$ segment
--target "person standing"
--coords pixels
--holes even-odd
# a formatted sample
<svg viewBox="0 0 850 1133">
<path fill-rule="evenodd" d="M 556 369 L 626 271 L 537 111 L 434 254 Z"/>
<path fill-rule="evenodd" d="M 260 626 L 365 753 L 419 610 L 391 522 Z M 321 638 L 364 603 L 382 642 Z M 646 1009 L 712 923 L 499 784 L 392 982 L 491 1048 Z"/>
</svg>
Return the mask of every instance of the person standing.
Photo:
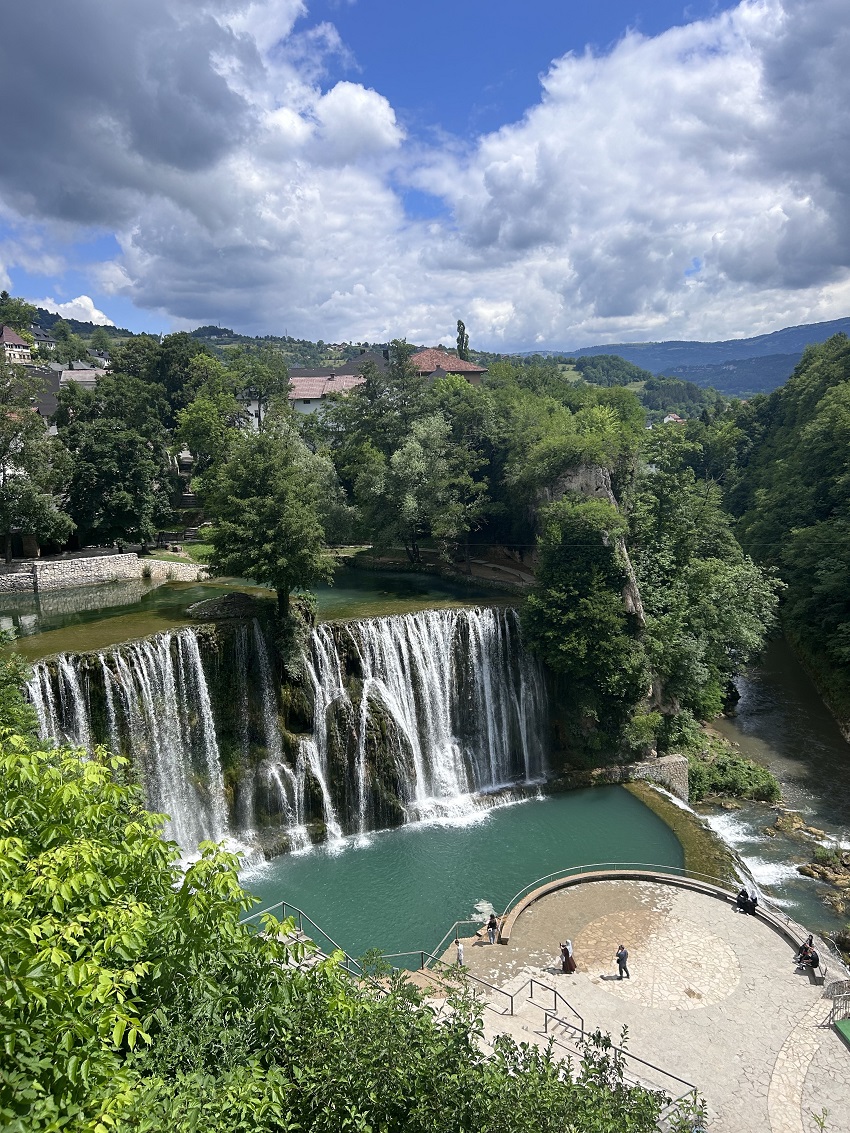
<svg viewBox="0 0 850 1133">
<path fill-rule="evenodd" d="M 573 947 L 571 939 L 567 939 L 561 947 L 562 951 L 562 970 L 569 974 L 573 974 L 577 969 L 575 961 L 573 957 Z"/>
<path fill-rule="evenodd" d="M 462 941 L 456 937 L 454 942 L 456 947 L 457 957 L 457 966 L 462 967 L 464 963 L 464 946 Z"/>
<path fill-rule="evenodd" d="M 498 937 L 500 927 L 498 920 L 495 915 L 495 913 L 491 913 L 487 926 L 487 931 L 489 942 L 491 945 L 495 944 Z"/>
<path fill-rule="evenodd" d="M 619 979 L 621 980 L 625 977 L 629 980 L 630 976 L 627 965 L 629 952 L 621 942 L 618 946 L 616 957 L 619 973 Z"/>
</svg>

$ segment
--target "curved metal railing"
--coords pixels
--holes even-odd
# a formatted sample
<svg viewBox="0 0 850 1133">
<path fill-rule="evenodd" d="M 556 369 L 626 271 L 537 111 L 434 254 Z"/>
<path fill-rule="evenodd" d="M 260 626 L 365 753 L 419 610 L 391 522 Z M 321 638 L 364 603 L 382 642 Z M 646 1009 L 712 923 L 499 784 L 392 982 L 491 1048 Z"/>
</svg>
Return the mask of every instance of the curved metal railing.
<svg viewBox="0 0 850 1133">
<path fill-rule="evenodd" d="M 641 862 L 598 862 L 563 868 L 541 877 L 527 884 L 514 895 L 505 907 L 503 916 L 507 916 L 518 903 L 536 889 L 550 882 L 573 876 L 580 876 L 587 873 L 612 871 L 638 871 L 676 876 L 711 884 L 728 891 L 728 879 L 719 878 L 681 867 Z"/>
</svg>

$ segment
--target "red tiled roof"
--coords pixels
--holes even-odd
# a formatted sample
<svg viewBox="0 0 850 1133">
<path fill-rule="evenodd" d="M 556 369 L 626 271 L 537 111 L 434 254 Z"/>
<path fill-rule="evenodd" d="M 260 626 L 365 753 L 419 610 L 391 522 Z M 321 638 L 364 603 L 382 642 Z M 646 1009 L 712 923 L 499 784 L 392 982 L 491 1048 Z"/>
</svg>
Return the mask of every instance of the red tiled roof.
<svg viewBox="0 0 850 1133">
<path fill-rule="evenodd" d="M 289 400 L 302 399 L 319 399 L 326 395 L 338 392 L 346 392 L 362 384 L 365 380 L 362 375 L 356 374 L 343 375 L 339 374 L 332 378 L 326 373 L 322 376 L 290 376 L 290 385 Z"/>
<path fill-rule="evenodd" d="M 23 347 L 29 349 L 29 344 L 19 336 L 16 332 L 4 324 L 0 330 L 0 344 L 19 347 Z"/>
<path fill-rule="evenodd" d="M 411 356 L 410 361 L 419 372 L 426 373 L 431 373 L 438 369 L 442 369 L 450 373 L 486 373 L 486 368 L 460 358 L 447 352 L 433 348 L 423 350 Z"/>
</svg>

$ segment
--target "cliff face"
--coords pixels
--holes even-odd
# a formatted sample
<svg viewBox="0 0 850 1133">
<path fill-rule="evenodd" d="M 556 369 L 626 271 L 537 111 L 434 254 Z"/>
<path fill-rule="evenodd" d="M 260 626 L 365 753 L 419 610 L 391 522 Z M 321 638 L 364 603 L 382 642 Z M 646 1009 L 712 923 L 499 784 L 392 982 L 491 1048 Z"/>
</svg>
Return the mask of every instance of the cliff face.
<svg viewBox="0 0 850 1133">
<path fill-rule="evenodd" d="M 619 504 L 614 493 L 609 470 L 599 465 L 581 465 L 560 477 L 551 488 L 544 489 L 541 495 L 541 504 L 555 502 L 569 492 L 604 501 L 619 509 Z M 626 572 L 628 580 L 622 591 L 624 605 L 627 612 L 636 616 L 641 624 L 645 624 L 645 614 L 634 570 L 624 539 L 618 535 L 613 537 L 617 555 Z M 609 538 L 606 534 L 606 546 Z"/>
</svg>

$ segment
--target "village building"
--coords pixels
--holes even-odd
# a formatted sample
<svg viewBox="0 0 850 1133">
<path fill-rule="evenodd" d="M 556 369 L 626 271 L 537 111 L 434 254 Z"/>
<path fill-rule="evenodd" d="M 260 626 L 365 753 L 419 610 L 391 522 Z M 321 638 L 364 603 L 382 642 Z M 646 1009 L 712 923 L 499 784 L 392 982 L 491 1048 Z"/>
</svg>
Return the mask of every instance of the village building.
<svg viewBox="0 0 850 1133">
<path fill-rule="evenodd" d="M 34 325 L 31 325 L 30 332 L 33 338 L 33 345 L 38 348 L 39 352 L 50 352 L 56 349 L 57 342 L 48 332 Z"/>
<path fill-rule="evenodd" d="M 464 360 L 444 349 L 439 347 L 422 350 L 412 355 L 410 361 L 420 375 L 432 381 L 445 376 L 450 373 L 461 375 L 473 385 L 478 385 L 487 369 L 475 363 Z"/>
<path fill-rule="evenodd" d="M 17 332 L 4 324 L 0 330 L 0 350 L 6 363 L 30 365 L 32 361 L 30 345 Z"/>
</svg>

